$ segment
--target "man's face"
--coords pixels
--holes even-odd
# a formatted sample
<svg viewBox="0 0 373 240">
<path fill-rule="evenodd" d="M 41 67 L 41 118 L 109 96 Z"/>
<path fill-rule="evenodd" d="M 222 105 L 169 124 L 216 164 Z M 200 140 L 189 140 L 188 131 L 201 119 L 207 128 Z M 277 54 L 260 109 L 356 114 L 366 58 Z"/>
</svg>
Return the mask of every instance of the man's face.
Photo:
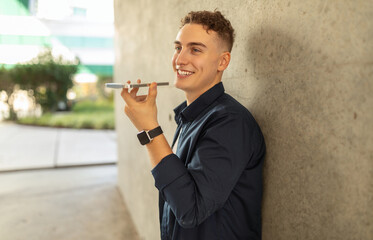
<svg viewBox="0 0 373 240">
<path fill-rule="evenodd" d="M 185 24 L 180 30 L 177 35 L 175 43 L 175 50 L 172 61 L 173 69 L 176 75 L 175 84 L 176 87 L 186 92 L 188 99 L 188 95 L 193 101 L 198 97 L 221 80 L 221 74 L 218 74 L 219 72 L 218 68 L 222 51 L 221 45 L 216 32 L 212 31 L 206 31 L 201 24 Z"/>
</svg>

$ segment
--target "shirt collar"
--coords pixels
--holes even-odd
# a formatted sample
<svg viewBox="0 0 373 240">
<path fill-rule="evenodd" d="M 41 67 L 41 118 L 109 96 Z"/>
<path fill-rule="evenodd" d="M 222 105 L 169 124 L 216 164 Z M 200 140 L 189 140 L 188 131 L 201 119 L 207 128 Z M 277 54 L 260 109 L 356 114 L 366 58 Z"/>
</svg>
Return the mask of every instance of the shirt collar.
<svg viewBox="0 0 373 240">
<path fill-rule="evenodd" d="M 200 96 L 188 106 L 187 105 L 186 101 L 185 101 L 177 107 L 174 109 L 175 115 L 175 120 L 179 125 L 180 121 L 184 121 L 188 122 L 192 121 L 205 109 L 224 93 L 224 87 L 221 81 L 219 83 L 215 85 Z"/>
</svg>

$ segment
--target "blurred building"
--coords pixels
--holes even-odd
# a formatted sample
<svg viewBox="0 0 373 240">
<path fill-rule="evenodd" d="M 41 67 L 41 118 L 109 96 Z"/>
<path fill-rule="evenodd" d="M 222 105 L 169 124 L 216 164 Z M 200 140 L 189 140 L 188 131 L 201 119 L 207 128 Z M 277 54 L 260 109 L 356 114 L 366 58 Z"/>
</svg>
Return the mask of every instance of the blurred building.
<svg viewBox="0 0 373 240">
<path fill-rule="evenodd" d="M 98 76 L 112 76 L 114 59 L 113 40 L 114 31 L 113 4 L 113 0 L 0 0 L 0 64 L 10 69 L 14 64 L 28 61 L 37 56 L 41 51 L 47 47 L 51 48 L 54 55 L 61 55 L 67 59 L 79 58 L 81 63 L 79 70 L 74 79 L 80 86 L 79 92 L 82 94 L 91 94 Z"/>
</svg>

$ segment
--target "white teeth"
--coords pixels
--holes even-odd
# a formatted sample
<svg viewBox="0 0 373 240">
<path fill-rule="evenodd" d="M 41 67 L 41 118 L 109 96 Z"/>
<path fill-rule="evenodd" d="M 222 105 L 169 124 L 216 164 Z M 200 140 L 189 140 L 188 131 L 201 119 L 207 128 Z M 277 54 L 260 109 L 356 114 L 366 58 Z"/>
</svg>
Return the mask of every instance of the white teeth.
<svg viewBox="0 0 373 240">
<path fill-rule="evenodd" d="M 178 70 L 178 73 L 181 75 L 190 75 L 194 72 L 188 72 L 180 70 Z"/>
</svg>

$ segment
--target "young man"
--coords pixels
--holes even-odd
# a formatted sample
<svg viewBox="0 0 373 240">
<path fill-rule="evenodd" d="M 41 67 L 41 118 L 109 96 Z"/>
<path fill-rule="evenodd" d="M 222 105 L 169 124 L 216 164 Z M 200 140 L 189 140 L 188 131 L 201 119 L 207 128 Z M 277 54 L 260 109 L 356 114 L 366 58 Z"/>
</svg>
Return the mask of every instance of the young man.
<svg viewBox="0 0 373 240">
<path fill-rule="evenodd" d="M 218 11 L 212 12 L 203 11 L 199 12 L 190 12 L 182 21 L 182 26 L 176 37 L 174 54 L 172 63 L 175 74 L 175 86 L 185 92 L 186 101 L 175 109 L 175 119 L 178 126 L 173 143 L 174 153 L 161 131 L 157 118 L 156 94 L 157 94 L 156 84 L 152 82 L 147 96 L 136 96 L 138 89 L 123 89 L 122 96 L 125 102 L 125 112 L 139 131 L 148 131 L 139 133 L 140 142 L 146 145 L 153 168 L 152 173 L 160 194 L 159 198 L 161 234 L 162 239 L 210 240 L 261 239 L 262 164 L 265 152 L 265 144 L 260 128 L 248 110 L 230 96 L 224 93 L 224 88 L 221 81 L 223 73 L 230 61 L 234 37 L 234 31 L 229 21 Z"/>
</svg>

